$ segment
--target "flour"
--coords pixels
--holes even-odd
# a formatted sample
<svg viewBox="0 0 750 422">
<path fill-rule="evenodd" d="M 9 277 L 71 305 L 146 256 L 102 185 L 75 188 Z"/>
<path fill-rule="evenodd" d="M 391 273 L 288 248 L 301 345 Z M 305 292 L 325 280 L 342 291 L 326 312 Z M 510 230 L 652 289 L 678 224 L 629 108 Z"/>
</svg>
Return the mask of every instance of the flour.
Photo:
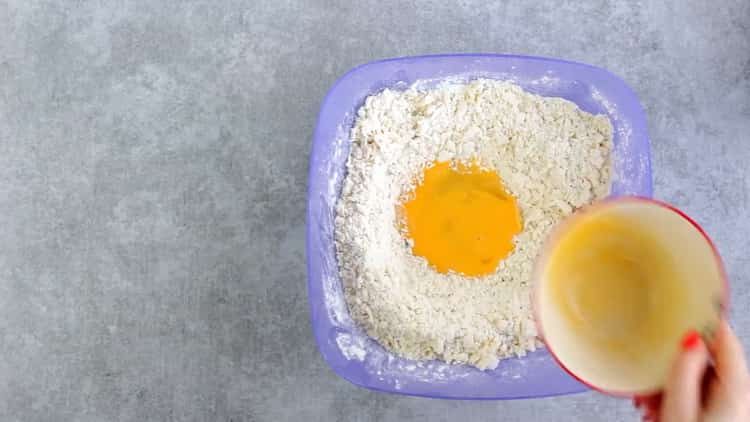
<svg viewBox="0 0 750 422">
<path fill-rule="evenodd" d="M 522 356 L 539 345 L 530 307 L 530 279 L 534 259 L 551 227 L 576 209 L 607 195 L 610 186 L 612 127 L 607 118 L 583 112 L 567 100 L 535 96 L 508 82 L 478 80 L 465 84 L 447 84 L 428 91 L 412 88 L 402 92 L 387 90 L 368 98 L 360 109 L 351 132 L 352 144 L 347 164 L 347 173 L 336 209 L 335 238 L 339 271 L 351 316 L 359 326 L 387 349 L 411 359 L 440 359 L 447 362 L 466 363 L 483 369 L 496 367 L 499 359 L 513 355 Z M 517 198 L 525 228 L 514 239 L 515 248 L 492 275 L 477 277 L 438 273 L 425 260 L 412 254 L 409 240 L 399 231 L 398 204 L 416 186 L 424 169 L 437 160 L 475 161 L 499 174 L 509 192 Z"/>
</svg>

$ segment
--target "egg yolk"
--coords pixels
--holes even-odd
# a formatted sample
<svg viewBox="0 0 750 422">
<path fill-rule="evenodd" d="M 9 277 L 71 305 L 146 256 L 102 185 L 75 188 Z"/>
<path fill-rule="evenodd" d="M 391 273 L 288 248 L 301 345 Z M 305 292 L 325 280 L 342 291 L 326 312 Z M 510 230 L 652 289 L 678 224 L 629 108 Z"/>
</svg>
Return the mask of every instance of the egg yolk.
<svg viewBox="0 0 750 422">
<path fill-rule="evenodd" d="M 514 249 L 513 238 L 522 228 L 520 215 L 515 198 L 505 191 L 501 179 L 495 172 L 481 169 L 477 164 L 457 164 L 449 162 L 437 162 L 424 171 L 422 181 L 403 204 L 402 209 L 407 235 L 413 242 L 413 253 L 424 258 L 441 273 L 453 271 L 469 276 L 487 275 L 495 271 L 500 261 Z"/>
</svg>

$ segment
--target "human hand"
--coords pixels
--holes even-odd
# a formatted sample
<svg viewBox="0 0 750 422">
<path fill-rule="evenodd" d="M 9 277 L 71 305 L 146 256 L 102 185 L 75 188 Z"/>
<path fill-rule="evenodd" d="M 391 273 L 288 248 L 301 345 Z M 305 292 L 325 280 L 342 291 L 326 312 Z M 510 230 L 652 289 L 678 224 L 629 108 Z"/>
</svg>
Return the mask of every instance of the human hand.
<svg viewBox="0 0 750 422">
<path fill-rule="evenodd" d="M 634 401 L 637 408 L 642 409 L 644 421 L 673 422 L 739 422 L 750 421 L 750 377 L 742 345 L 724 320 L 720 325 L 713 344 L 706 346 L 696 331 L 688 333 L 683 339 L 681 351 L 673 366 L 663 392 L 657 395 L 646 397 L 636 397 Z"/>
</svg>

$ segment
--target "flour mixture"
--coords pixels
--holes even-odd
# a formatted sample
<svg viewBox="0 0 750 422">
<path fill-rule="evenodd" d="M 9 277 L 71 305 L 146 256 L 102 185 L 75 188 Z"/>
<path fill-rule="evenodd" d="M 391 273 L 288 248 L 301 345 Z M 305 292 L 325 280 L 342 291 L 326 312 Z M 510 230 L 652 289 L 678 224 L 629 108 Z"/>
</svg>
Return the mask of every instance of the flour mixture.
<svg viewBox="0 0 750 422">
<path fill-rule="evenodd" d="M 567 100 L 531 95 L 512 83 L 489 80 L 477 80 L 464 85 L 446 84 L 427 92 L 413 88 L 403 92 L 387 90 L 368 98 L 359 111 L 351 133 L 352 143 L 342 193 L 337 205 L 335 237 L 339 270 L 351 316 L 372 337 L 392 352 L 413 359 L 439 359 L 449 362 L 466 363 L 482 369 L 495 368 L 500 358 L 523 354 L 539 345 L 530 305 L 530 279 L 534 259 L 549 229 L 576 209 L 607 195 L 610 186 L 612 129 L 609 119 L 584 112 Z M 446 175 L 450 168 L 475 168 L 474 178 L 482 183 L 496 179 L 498 192 L 507 192 L 514 200 L 497 205 L 498 213 L 483 217 L 457 215 L 455 224 L 442 221 L 439 233 L 457 231 L 457 239 L 469 239 L 479 255 L 492 245 L 507 246 L 505 251 L 493 257 L 478 256 L 477 266 L 469 262 L 452 263 L 464 250 L 460 248 L 429 254 L 415 247 L 416 230 L 413 223 L 423 223 L 430 218 L 430 206 L 414 207 L 410 201 L 423 192 L 422 183 L 439 171 Z M 508 225 L 517 204 L 519 222 L 514 222 L 516 230 L 492 231 L 495 225 Z M 510 233 L 507 242 L 499 237 L 495 243 L 485 243 L 486 236 Z M 404 210 L 421 210 L 408 224 L 404 220 Z M 433 262 L 432 255 L 448 259 L 447 263 Z M 465 233 L 466 221 L 471 220 L 471 233 Z M 447 249 L 454 243 L 443 239 Z M 441 243 L 434 239 L 427 246 Z"/>
</svg>

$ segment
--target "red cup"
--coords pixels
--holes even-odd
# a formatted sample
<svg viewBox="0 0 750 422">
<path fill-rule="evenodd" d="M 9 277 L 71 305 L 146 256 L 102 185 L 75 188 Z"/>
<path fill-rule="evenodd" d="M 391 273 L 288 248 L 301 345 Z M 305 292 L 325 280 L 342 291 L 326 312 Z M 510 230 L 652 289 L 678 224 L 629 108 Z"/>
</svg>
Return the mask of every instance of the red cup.
<svg viewBox="0 0 750 422">
<path fill-rule="evenodd" d="M 728 285 L 723 263 L 713 243 L 697 223 L 676 208 L 655 200 L 638 197 L 621 197 L 603 201 L 581 210 L 559 225 L 548 238 L 536 263 L 534 274 L 534 310 L 539 331 L 549 351 L 563 368 L 581 382 L 598 391 L 617 396 L 649 395 L 662 389 L 683 334 L 696 329 L 709 342 L 728 305 Z"/>
</svg>

